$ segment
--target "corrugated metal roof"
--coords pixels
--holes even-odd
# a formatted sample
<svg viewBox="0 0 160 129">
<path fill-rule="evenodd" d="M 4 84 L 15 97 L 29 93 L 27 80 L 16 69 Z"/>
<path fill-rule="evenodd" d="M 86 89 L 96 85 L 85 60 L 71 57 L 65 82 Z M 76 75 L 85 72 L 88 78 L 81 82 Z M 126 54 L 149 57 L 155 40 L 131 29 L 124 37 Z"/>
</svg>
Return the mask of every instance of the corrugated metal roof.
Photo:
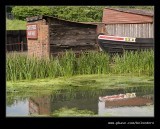
<svg viewBox="0 0 160 129">
<path fill-rule="evenodd" d="M 123 12 L 136 14 L 148 16 L 154 16 L 154 10 L 147 10 L 137 9 L 133 9 L 119 8 L 111 8 L 107 7 L 104 9 L 109 9 L 118 11 Z"/>
</svg>

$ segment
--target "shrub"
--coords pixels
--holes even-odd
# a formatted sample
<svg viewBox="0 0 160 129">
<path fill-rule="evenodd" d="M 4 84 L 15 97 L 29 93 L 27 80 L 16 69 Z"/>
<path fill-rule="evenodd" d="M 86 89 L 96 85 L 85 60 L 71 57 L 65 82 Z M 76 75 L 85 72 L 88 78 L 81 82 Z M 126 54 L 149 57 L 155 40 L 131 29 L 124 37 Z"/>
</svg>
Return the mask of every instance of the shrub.
<svg viewBox="0 0 160 129">
<path fill-rule="evenodd" d="M 14 8 L 13 6 L 12 12 L 15 18 L 21 20 L 25 20 L 26 18 L 27 17 L 32 16 L 43 15 L 47 15 L 51 16 L 53 15 L 52 12 L 51 8 L 47 6 L 15 6 Z"/>
</svg>

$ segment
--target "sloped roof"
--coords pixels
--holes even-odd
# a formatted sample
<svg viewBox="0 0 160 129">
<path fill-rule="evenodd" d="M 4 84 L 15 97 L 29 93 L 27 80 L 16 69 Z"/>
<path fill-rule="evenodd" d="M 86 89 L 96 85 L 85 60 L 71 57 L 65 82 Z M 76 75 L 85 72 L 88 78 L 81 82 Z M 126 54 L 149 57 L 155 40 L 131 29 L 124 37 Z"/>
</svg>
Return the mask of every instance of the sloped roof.
<svg viewBox="0 0 160 129">
<path fill-rule="evenodd" d="M 102 24 L 106 24 L 102 22 L 81 22 L 79 23 L 86 24 L 91 24 L 95 25 Z"/>
<path fill-rule="evenodd" d="M 123 12 L 136 14 L 148 16 L 152 16 L 150 17 L 154 16 L 154 10 L 147 10 L 137 9 L 133 9 L 119 8 L 111 8 L 107 7 L 104 9 L 109 9 L 118 11 Z"/>
<path fill-rule="evenodd" d="M 84 23 L 86 22 L 78 22 L 66 20 L 57 18 L 58 17 L 54 17 L 45 15 L 38 15 L 40 16 L 36 16 L 28 17 L 27 16 L 26 21 L 29 22 L 40 20 L 44 18 L 44 19 L 49 18 L 61 21 L 74 24 L 81 25 L 83 25 L 96 26 L 94 27 L 98 26 L 94 23 L 90 22 L 86 23 L 88 22 Z"/>
</svg>

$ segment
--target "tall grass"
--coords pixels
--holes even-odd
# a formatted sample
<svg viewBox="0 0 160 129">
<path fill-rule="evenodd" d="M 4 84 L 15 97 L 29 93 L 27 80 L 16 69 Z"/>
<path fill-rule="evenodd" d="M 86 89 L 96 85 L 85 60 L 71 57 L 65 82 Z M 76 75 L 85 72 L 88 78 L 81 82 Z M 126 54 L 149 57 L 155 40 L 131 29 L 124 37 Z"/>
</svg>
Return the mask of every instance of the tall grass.
<svg viewBox="0 0 160 129">
<path fill-rule="evenodd" d="M 51 59 L 50 60 L 46 59 L 39 59 L 35 57 L 29 57 L 26 55 L 14 53 L 7 53 L 6 65 L 6 69 L 7 81 L 11 80 L 13 81 L 26 79 L 29 80 L 40 78 L 47 78 L 45 77 L 54 78 L 60 76 L 65 76 L 67 77 L 75 75 L 92 74 L 101 74 L 114 73 L 116 74 L 127 73 L 143 75 L 147 75 L 152 76 L 154 73 L 154 54 L 153 50 L 147 50 L 149 51 L 135 52 L 125 52 L 123 56 L 117 55 L 113 56 L 112 59 L 112 63 L 110 60 L 111 57 L 106 53 L 102 52 L 97 52 L 81 53 L 81 55 L 77 58 L 75 54 L 71 51 L 66 51 L 66 52 L 63 56 L 59 57 L 51 57 Z M 112 68 L 111 66 L 110 64 L 112 64 Z"/>
<path fill-rule="evenodd" d="M 140 75 L 149 75 L 149 76 L 154 74 L 154 51 L 152 50 L 147 50 L 143 51 L 129 51 L 131 52 L 125 51 L 123 55 L 123 56 L 117 54 L 116 56 L 115 54 L 113 61 L 114 59 L 114 69 L 112 69 L 112 72 L 115 73 L 136 73 Z"/>
<path fill-rule="evenodd" d="M 105 53 L 101 52 L 102 53 L 94 52 L 91 52 L 87 53 L 82 53 L 82 54 L 77 60 L 77 71 L 78 73 L 76 74 L 105 74 L 109 72 L 109 55 Z"/>
</svg>

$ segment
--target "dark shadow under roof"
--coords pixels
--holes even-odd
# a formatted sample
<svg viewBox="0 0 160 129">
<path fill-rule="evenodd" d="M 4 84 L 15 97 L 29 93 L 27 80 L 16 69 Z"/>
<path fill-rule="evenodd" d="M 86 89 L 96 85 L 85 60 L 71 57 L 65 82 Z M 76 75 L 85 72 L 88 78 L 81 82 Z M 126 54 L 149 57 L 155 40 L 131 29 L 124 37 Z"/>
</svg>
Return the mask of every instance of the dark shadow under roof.
<svg viewBox="0 0 160 129">
<path fill-rule="evenodd" d="M 111 8 L 107 7 L 104 9 L 109 9 L 118 11 L 123 12 L 136 14 L 148 16 L 154 16 L 154 10 L 146 10 L 138 9 L 134 9 L 120 8 Z"/>
</svg>

